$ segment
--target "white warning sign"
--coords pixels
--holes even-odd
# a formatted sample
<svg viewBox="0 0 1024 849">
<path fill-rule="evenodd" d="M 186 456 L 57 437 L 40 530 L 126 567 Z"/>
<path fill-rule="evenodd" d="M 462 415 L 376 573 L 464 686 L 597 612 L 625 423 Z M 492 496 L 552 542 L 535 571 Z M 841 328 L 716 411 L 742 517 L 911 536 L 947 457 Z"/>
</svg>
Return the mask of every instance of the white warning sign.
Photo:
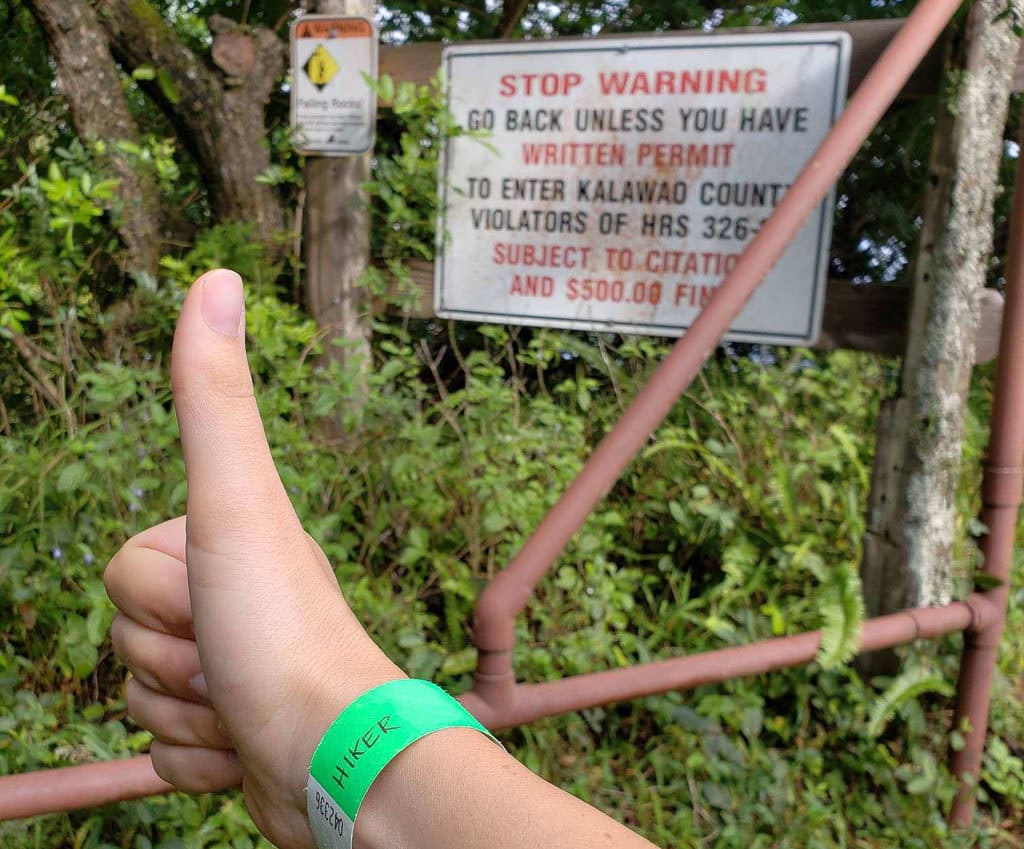
<svg viewBox="0 0 1024 849">
<path fill-rule="evenodd" d="M 368 151 L 374 143 L 376 99 L 363 74 L 375 80 L 377 72 L 377 38 L 372 22 L 364 18 L 306 15 L 293 23 L 291 33 L 292 67 L 291 121 L 297 148 L 305 154 L 331 156 L 356 154 Z"/>
<path fill-rule="evenodd" d="M 840 114 L 847 90 L 850 38 L 842 31 L 452 46 L 443 55 L 449 107 L 460 126 L 486 134 L 483 141 L 463 135 L 449 140 L 444 152 L 434 306 L 439 316 L 470 320 L 677 336 L 689 326 L 780 200 Z M 727 338 L 783 344 L 808 344 L 820 330 L 832 211 L 831 197 L 819 206 L 733 325 Z"/>
</svg>

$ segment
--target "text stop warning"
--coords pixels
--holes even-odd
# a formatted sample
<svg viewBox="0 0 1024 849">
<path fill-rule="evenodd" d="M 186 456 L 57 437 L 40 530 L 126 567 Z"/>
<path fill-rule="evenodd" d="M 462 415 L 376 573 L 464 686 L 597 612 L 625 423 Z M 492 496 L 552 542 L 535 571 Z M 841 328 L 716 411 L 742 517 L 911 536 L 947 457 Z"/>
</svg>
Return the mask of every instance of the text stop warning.
<svg viewBox="0 0 1024 849">
<path fill-rule="evenodd" d="M 837 118 L 846 95 L 850 41 L 844 32 L 825 32 L 571 42 L 452 46 L 444 50 L 448 103 L 456 122 L 475 133 L 447 141 L 443 158 L 434 308 L 441 317 L 556 327 L 677 335 L 692 321 L 753 238 Z M 832 208 L 831 196 L 817 209 L 733 325 L 726 338 L 796 345 L 812 343 L 820 329 Z"/>
</svg>

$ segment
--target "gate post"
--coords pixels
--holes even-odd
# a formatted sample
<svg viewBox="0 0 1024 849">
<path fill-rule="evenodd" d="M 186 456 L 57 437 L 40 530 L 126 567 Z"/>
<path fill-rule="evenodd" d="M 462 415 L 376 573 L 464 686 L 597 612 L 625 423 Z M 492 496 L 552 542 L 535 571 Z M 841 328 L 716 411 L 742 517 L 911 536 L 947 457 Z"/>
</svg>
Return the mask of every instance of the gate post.
<svg viewBox="0 0 1024 849">
<path fill-rule="evenodd" d="M 370 217 L 369 202 L 361 187 L 370 178 L 370 157 L 369 153 L 339 157 L 310 156 L 306 159 L 304 182 L 306 194 L 303 226 L 306 259 L 305 280 L 305 301 L 324 336 L 324 359 L 358 368 L 352 397 L 346 404 L 346 411 L 357 412 L 364 404 L 367 391 L 366 379 L 370 372 L 370 329 L 363 289 L 357 285 L 360 277 L 370 264 Z M 373 19 L 374 0 L 318 0 L 311 11 L 319 14 L 356 15 Z"/>
<path fill-rule="evenodd" d="M 962 71 L 947 103 L 942 97 L 929 168 L 924 217 L 914 268 L 912 302 L 898 396 L 886 402 L 881 413 L 861 573 L 868 614 L 875 617 L 898 609 L 948 603 L 952 590 L 951 562 L 956 523 L 954 496 L 959 475 L 966 394 L 974 361 L 981 300 L 992 243 L 992 219 L 1007 108 L 1020 41 L 1014 30 L 1020 0 L 975 0 L 954 66 Z M 863 658 L 857 666 L 868 674 L 894 671 L 893 656 Z"/>
</svg>

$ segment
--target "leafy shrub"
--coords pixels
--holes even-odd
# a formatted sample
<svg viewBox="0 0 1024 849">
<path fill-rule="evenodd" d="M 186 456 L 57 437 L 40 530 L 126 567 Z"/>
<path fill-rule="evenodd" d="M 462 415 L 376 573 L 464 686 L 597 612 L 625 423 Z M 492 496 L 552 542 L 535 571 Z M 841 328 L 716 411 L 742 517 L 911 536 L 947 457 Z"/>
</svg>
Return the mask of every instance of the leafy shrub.
<svg viewBox="0 0 1024 849">
<path fill-rule="evenodd" d="M 248 337 L 261 408 L 282 477 L 305 524 L 330 556 L 351 604 L 387 652 L 412 673 L 464 690 L 475 658 L 467 628 L 473 602 L 484 581 L 508 560 L 612 423 L 665 348 L 661 343 L 481 327 L 475 350 L 461 351 L 458 335 L 437 325 L 379 324 L 372 388 L 360 426 L 338 441 L 322 426 L 344 399 L 353 376 L 319 366 L 316 327 L 263 283 L 250 291 Z M 774 366 L 722 352 L 578 534 L 519 622 L 516 670 L 526 680 L 542 680 L 820 627 L 837 618 L 836 646 L 846 645 L 858 614 L 845 611 L 844 589 L 856 573 L 874 412 L 890 378 L 889 364 L 866 355 L 778 351 Z M 948 699 L 930 694 L 886 709 L 886 734 L 868 724 L 882 697 L 842 666 L 830 671 L 817 666 L 550 719 L 506 736 L 529 765 L 668 845 L 909 846 L 957 845 L 941 818 L 953 784 L 940 764 Z M 134 330 L 163 342 L 149 361 L 83 363 L 70 406 L 77 412 L 73 437 L 58 414 L 0 439 L 0 590 L 3 630 L 0 767 L 15 771 L 141 751 L 148 740 L 126 721 L 106 632 L 111 612 L 98 581 L 103 563 L 130 534 L 183 509 L 185 492 L 163 354 L 184 281 L 201 265 L 218 263 L 244 245 L 231 230 L 215 233 L 192 255 L 174 264 Z M 201 799 L 170 797 L 3 828 L 5 846 L 71 844 L 91 847 L 252 845 L 253 835 L 235 795 Z M 989 805 L 1020 804 L 1019 763 L 1006 746 L 989 750 Z M 956 651 L 953 640 L 940 644 L 936 680 L 946 680 Z"/>
<path fill-rule="evenodd" d="M 485 581 L 506 564 L 667 349 L 657 340 L 381 319 L 376 323 L 370 391 L 358 421 L 336 428 L 358 378 L 336 364 L 324 367 L 317 327 L 276 288 L 280 274 L 239 224 L 212 229 L 122 300 L 109 299 L 110 245 L 106 191 L 83 148 L 56 150 L 56 169 L 26 166 L 0 206 L 0 593 L 0 771 L 13 772 L 143 752 L 149 739 L 127 721 L 107 631 L 112 612 L 99 583 L 103 565 L 129 535 L 184 510 L 185 488 L 166 370 L 172 327 L 188 281 L 211 265 L 233 265 L 249 282 L 247 338 L 261 410 L 280 474 L 303 521 L 331 558 L 350 604 L 385 650 L 412 674 L 434 678 L 456 692 L 468 687 L 476 656 L 467 630 L 473 603 Z M 573 540 L 519 621 L 515 669 L 524 680 L 538 681 L 821 628 L 826 636 L 816 665 L 549 719 L 506 734 L 508 745 L 531 767 L 668 846 L 759 847 L 1015 846 L 1000 824 L 1024 813 L 1021 710 L 1011 680 L 1024 669 L 1023 604 L 1012 611 L 981 791 L 985 816 L 971 831 L 951 835 L 942 818 L 954 786 L 942 763 L 947 737 L 956 637 L 907 650 L 907 677 L 867 686 L 846 667 L 861 621 L 857 573 L 877 409 L 895 374 L 888 360 L 845 352 L 721 350 Z M 78 849 L 244 849 L 261 844 L 235 793 L 195 798 L 174 795 L 0 827 L 0 842 L 15 849 L 66 846 Z M 411 256 L 429 256 L 431 228 L 422 221 L 437 146 L 412 147 L 399 139 L 377 162 L 378 253 L 392 272 Z M 429 89 L 393 91 L 396 116 L 438 136 Z M 973 388 L 966 458 L 980 456 L 989 401 L 989 374 L 981 370 Z M 976 512 L 978 476 L 968 466 L 958 498 L 964 517 Z M 957 558 L 964 588 L 974 564 L 966 520 Z M 382 196 L 401 176 L 403 191 Z"/>
</svg>

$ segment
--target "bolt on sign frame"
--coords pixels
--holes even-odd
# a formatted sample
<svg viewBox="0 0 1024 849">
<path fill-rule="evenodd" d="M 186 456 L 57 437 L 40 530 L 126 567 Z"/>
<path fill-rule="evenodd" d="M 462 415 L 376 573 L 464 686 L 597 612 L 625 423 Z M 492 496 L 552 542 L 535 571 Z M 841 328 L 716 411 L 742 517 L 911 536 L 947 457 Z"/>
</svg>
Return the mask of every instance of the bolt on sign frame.
<svg viewBox="0 0 1024 849">
<path fill-rule="evenodd" d="M 806 664 L 814 659 L 821 637 L 816 631 L 625 668 L 579 675 L 541 684 L 516 684 L 512 664 L 516 617 L 560 552 L 694 379 L 728 327 L 811 212 L 820 203 L 959 7 L 961 0 L 921 0 L 850 101 L 840 119 L 695 322 L 680 339 L 515 558 L 481 594 L 475 611 L 475 636 L 479 657 L 473 688 L 459 699 L 490 728 L 504 728 L 569 711 Z M 996 656 L 1005 620 L 1014 533 L 1024 477 L 1024 331 L 1024 252 L 1024 174 L 1018 169 L 1002 330 L 989 451 L 984 471 L 982 520 L 989 530 L 982 543 L 985 571 L 997 580 L 995 587 L 942 607 L 911 609 L 865 621 L 859 648 L 868 651 L 958 631 L 965 632 L 955 723 L 965 729 L 966 746 L 953 754 L 952 769 L 962 780 L 949 817 L 956 824 L 968 824 L 974 811 L 974 787 L 982 756 Z M 156 775 L 147 755 L 129 759 L 0 777 L 0 820 L 77 809 L 165 792 L 173 789 Z"/>
</svg>

